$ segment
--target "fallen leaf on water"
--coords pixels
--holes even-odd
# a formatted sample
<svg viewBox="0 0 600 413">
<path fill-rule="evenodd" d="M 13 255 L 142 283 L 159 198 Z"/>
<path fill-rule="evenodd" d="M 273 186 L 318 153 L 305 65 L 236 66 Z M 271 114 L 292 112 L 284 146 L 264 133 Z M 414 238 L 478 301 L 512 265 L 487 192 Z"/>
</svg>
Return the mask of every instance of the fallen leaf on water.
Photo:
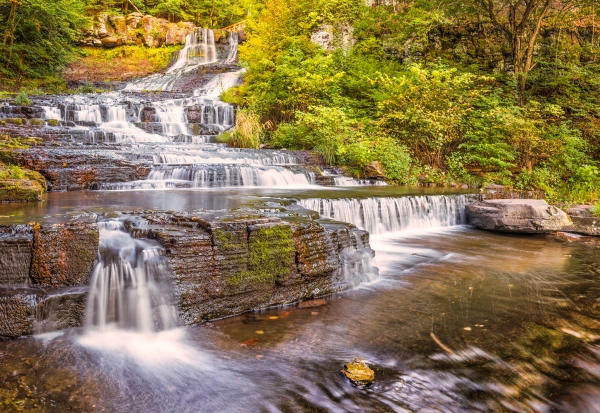
<svg viewBox="0 0 600 413">
<path fill-rule="evenodd" d="M 311 312 L 311 315 L 315 316 L 313 315 L 317 315 L 320 313 L 316 312 Z"/>
<path fill-rule="evenodd" d="M 281 318 L 285 318 L 290 315 L 290 312 L 288 311 L 282 311 L 284 312 L 280 312 L 279 314 Z"/>
<path fill-rule="evenodd" d="M 264 334 L 264 331 L 262 330 L 258 330 L 256 331 L 255 332 L 255 333 L 260 335 Z"/>
<path fill-rule="evenodd" d="M 264 357 L 264 355 L 256 355 L 255 357 L 258 359 L 260 359 Z"/>
<path fill-rule="evenodd" d="M 277 319 L 280 317 L 278 316 L 269 316 L 268 319 L 273 320 Z"/>
<path fill-rule="evenodd" d="M 473 330 L 470 328 L 472 327 L 464 327 L 464 330 L 469 331 Z"/>
<path fill-rule="evenodd" d="M 259 343 L 259 339 L 257 338 L 252 338 L 245 341 L 240 345 L 243 346 L 255 346 Z"/>
</svg>

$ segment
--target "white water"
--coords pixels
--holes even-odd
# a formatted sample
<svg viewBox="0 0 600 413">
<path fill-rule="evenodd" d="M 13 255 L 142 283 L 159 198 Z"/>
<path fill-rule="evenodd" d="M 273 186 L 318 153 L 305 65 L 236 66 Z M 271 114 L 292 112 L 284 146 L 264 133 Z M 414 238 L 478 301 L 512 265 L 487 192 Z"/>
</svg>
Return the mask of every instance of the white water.
<svg viewBox="0 0 600 413">
<path fill-rule="evenodd" d="M 334 185 L 337 186 L 385 186 L 389 185 L 384 181 L 374 180 L 368 180 L 362 179 L 360 180 L 349 177 L 334 177 Z M 326 176 L 328 175 L 323 174 Z"/>
<path fill-rule="evenodd" d="M 224 163 L 233 164 L 258 165 L 270 166 L 279 165 L 291 165 L 296 164 L 297 160 L 293 155 L 283 154 L 274 154 L 255 152 L 236 152 L 232 151 L 222 152 L 208 151 L 204 152 L 198 151 L 187 151 L 183 154 L 171 153 L 163 153 L 158 155 L 154 155 L 154 164 L 182 165 L 203 164 L 220 164 Z"/>
<path fill-rule="evenodd" d="M 404 230 L 436 228 L 447 227 L 466 223 L 464 212 L 464 206 L 472 202 L 472 197 L 465 195 L 454 195 L 452 196 L 427 196 L 392 198 L 340 199 L 307 199 L 298 201 L 298 204 L 305 208 L 319 212 L 322 217 L 334 219 L 338 221 L 347 222 L 367 231 L 371 234 L 379 234 Z"/>
<path fill-rule="evenodd" d="M 199 29 L 187 35 L 184 48 L 180 51 L 176 63 L 163 74 L 157 74 L 129 83 L 124 90 L 132 91 L 153 90 L 169 91 L 173 90 L 173 86 L 183 73 L 189 72 L 203 65 L 214 63 L 217 61 L 217 56 L 214 35 L 214 31 L 207 29 Z"/>
<path fill-rule="evenodd" d="M 314 174 L 308 176 L 303 173 L 295 173 L 282 167 L 245 165 L 230 165 L 216 164 L 212 166 L 199 165 L 195 167 L 158 167 L 150 172 L 147 181 L 189 181 L 194 188 L 235 187 L 235 186 L 252 187 L 288 187 L 292 186 L 301 187 L 314 185 Z"/>
<path fill-rule="evenodd" d="M 45 119 L 48 120 L 52 119 L 55 120 L 62 120 L 60 108 L 56 107 L 43 106 L 43 107 L 45 114 Z"/>
<path fill-rule="evenodd" d="M 128 330 L 145 333 L 172 328 L 176 323 L 176 312 L 167 295 L 162 291 L 159 284 L 159 277 L 164 276 L 167 267 L 160 248 L 143 241 L 133 239 L 124 229 L 123 224 L 117 220 L 99 224 L 100 232 L 100 256 L 92 275 L 91 286 L 86 312 L 86 331 L 104 331 L 108 329 Z"/>
</svg>

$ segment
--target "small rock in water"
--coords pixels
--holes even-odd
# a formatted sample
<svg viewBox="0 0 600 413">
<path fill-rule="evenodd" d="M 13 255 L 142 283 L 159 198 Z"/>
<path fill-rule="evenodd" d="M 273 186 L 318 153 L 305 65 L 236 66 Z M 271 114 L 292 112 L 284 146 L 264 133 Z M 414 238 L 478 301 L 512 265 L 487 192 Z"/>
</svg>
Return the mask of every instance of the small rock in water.
<svg viewBox="0 0 600 413">
<path fill-rule="evenodd" d="M 342 372 L 352 383 L 358 386 L 366 385 L 372 383 L 374 380 L 374 371 L 363 361 L 357 358 L 353 362 L 345 364 L 344 368 Z"/>
<path fill-rule="evenodd" d="M 244 347 L 251 346 L 255 346 L 259 343 L 259 339 L 257 338 L 252 338 L 245 341 L 240 345 Z"/>
<path fill-rule="evenodd" d="M 309 308 L 323 306 L 327 305 L 329 303 L 325 300 L 321 299 L 314 299 L 316 300 L 312 300 L 301 302 L 298 306 L 298 308 Z"/>
</svg>

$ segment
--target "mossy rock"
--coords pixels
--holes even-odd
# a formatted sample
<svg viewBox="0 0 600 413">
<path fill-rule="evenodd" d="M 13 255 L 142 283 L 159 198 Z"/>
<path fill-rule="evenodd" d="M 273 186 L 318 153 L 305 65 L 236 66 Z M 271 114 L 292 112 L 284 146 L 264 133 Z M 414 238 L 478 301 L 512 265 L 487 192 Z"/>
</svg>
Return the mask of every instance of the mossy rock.
<svg viewBox="0 0 600 413">
<path fill-rule="evenodd" d="M 44 177 L 37 172 L 21 168 L 17 166 L 7 166 L 0 163 L 0 202 L 10 202 L 37 201 L 41 200 L 41 196 L 46 190 L 46 182 Z"/>
<path fill-rule="evenodd" d="M 342 372 L 352 383 L 358 386 L 366 385 L 372 383 L 374 380 L 374 371 L 363 361 L 357 358 L 352 363 L 346 363 Z"/>
<path fill-rule="evenodd" d="M 25 120 L 21 118 L 6 118 L 3 120 L 7 123 L 17 125 L 23 125 L 25 124 Z"/>
<path fill-rule="evenodd" d="M 47 122 L 48 125 L 53 126 L 58 126 L 59 124 L 59 120 L 55 119 L 48 119 Z"/>
<path fill-rule="evenodd" d="M 25 202 L 40 201 L 44 190 L 40 183 L 36 181 L 24 179 L 9 179 L 0 181 L 0 202 Z"/>
<path fill-rule="evenodd" d="M 38 118 L 34 118 L 30 120 L 30 123 L 31 125 L 40 126 L 44 125 L 45 122 L 44 119 Z"/>
</svg>

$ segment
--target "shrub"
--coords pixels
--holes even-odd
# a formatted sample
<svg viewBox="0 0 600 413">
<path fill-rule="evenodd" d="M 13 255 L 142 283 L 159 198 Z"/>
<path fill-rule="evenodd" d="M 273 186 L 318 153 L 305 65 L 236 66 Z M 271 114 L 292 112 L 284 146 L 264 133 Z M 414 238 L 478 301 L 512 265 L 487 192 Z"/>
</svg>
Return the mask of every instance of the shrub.
<svg viewBox="0 0 600 413">
<path fill-rule="evenodd" d="M 262 130 L 262 126 L 257 115 L 249 110 L 239 110 L 236 116 L 236 123 L 235 128 L 229 135 L 224 135 L 221 139 L 226 138 L 228 145 L 235 148 L 250 148 L 257 149 L 260 144 L 260 137 Z"/>
<path fill-rule="evenodd" d="M 27 93 L 23 90 L 21 90 L 13 102 L 17 105 L 24 106 L 28 106 L 32 104 L 32 102 L 28 97 Z"/>
</svg>

